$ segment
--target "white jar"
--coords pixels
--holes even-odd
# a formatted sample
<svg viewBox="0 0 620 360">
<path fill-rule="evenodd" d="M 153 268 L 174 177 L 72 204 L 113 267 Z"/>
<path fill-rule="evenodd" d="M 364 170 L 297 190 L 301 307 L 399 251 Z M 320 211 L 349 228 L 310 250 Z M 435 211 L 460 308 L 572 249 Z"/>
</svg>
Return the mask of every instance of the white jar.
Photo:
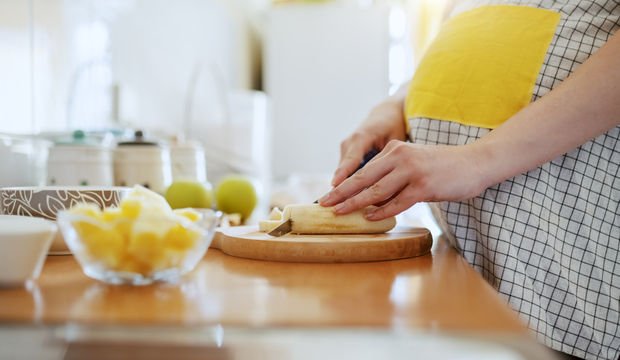
<svg viewBox="0 0 620 360">
<path fill-rule="evenodd" d="M 115 185 L 120 186 L 133 186 L 138 184 L 163 194 L 172 181 L 172 172 L 169 148 L 154 142 L 147 142 L 143 140 L 141 132 L 136 132 L 136 137 L 135 141 L 123 142 L 118 145 L 114 152 L 114 177 Z"/>
<path fill-rule="evenodd" d="M 72 186 L 113 186 L 112 156 L 111 151 L 108 147 L 89 145 L 81 145 L 59 144 L 50 148 L 48 157 L 47 168 L 47 185 Z"/>
<path fill-rule="evenodd" d="M 187 141 L 189 142 L 180 142 L 173 145 L 170 147 L 172 166 L 172 174 L 173 180 L 192 180 L 200 182 L 206 182 L 207 177 L 205 157 L 204 149 L 199 143 Z"/>
</svg>

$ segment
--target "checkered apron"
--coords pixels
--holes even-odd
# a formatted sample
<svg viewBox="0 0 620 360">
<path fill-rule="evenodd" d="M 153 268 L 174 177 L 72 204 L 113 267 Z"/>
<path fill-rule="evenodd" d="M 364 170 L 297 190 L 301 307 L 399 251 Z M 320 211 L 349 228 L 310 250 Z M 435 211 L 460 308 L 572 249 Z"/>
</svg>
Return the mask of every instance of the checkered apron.
<svg viewBox="0 0 620 360">
<path fill-rule="evenodd" d="M 432 204 L 438 220 L 459 251 L 508 302 L 546 345 L 556 350 L 588 359 L 617 359 L 620 354 L 620 126 L 537 168 L 488 189 L 481 195 L 467 201 Z M 536 100 L 555 87 L 602 45 L 620 26 L 620 1 L 464 1 L 454 9 L 458 12 L 488 4 L 510 4 L 532 6 L 555 10 L 561 14 L 561 19 L 537 79 L 532 101 Z M 460 145 L 472 142 L 488 133 L 489 129 L 425 118 L 408 119 L 411 129 L 410 135 L 415 143 Z"/>
</svg>

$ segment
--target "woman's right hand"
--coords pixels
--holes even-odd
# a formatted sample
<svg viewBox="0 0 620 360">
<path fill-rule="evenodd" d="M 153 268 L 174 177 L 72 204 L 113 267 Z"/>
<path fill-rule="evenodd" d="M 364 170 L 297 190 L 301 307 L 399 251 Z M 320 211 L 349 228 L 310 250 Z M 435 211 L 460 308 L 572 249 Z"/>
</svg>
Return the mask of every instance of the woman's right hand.
<svg viewBox="0 0 620 360">
<path fill-rule="evenodd" d="M 374 148 L 375 149 L 381 151 L 390 140 L 406 140 L 406 130 L 403 111 L 403 101 L 394 97 L 388 99 L 372 109 L 366 120 L 361 124 L 359 128 L 343 141 L 340 146 L 340 161 L 332 180 L 332 186 L 337 187 L 350 175 L 357 169 L 365 154 Z"/>
</svg>

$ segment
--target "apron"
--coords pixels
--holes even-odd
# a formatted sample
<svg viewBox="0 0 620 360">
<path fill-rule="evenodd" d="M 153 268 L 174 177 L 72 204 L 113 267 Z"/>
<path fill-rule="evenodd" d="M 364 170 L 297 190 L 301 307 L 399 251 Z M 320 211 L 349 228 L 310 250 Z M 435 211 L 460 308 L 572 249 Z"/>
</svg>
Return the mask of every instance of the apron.
<svg viewBox="0 0 620 360">
<path fill-rule="evenodd" d="M 507 301 L 543 343 L 556 350 L 587 359 L 618 359 L 620 351 L 620 125 L 547 164 L 487 189 L 483 194 L 467 201 L 432 204 L 436 217 L 453 244 L 466 259 Z M 464 1 L 458 4 L 447 23 L 447 32 L 442 31 L 427 53 L 413 79 L 406 105 L 407 123 L 411 140 L 423 144 L 464 145 L 482 137 L 530 102 L 544 95 L 560 83 L 604 43 L 620 26 L 620 2 L 616 1 Z M 540 26 L 520 23 L 534 17 Z M 507 27 L 499 18 L 498 14 L 512 24 Z M 489 34 L 502 34 L 503 39 L 495 39 Z M 509 28 L 521 33 L 514 37 Z M 475 48 L 463 46 L 474 41 Z M 479 22 L 470 20 L 480 15 Z M 437 64 L 448 68 L 443 72 Z M 483 30 L 476 23 L 489 27 Z"/>
</svg>

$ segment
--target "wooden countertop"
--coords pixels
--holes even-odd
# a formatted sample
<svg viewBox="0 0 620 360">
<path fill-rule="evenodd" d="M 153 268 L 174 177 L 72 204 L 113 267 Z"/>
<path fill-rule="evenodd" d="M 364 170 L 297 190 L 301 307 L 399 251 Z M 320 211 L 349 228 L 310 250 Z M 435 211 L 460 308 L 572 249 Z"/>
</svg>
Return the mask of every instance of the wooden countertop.
<svg viewBox="0 0 620 360">
<path fill-rule="evenodd" d="M 463 330 L 526 333 L 526 328 L 489 285 L 444 241 L 440 240 L 431 254 L 416 258 L 384 262 L 341 264 L 309 264 L 266 262 L 231 257 L 211 248 L 195 271 L 178 284 L 160 284 L 140 287 L 108 285 L 86 278 L 72 256 L 49 256 L 40 278 L 30 289 L 0 289 L 0 323 L 27 323 L 64 324 L 69 323 L 126 325 L 214 325 L 253 327 L 368 327 L 458 331 Z"/>
</svg>

